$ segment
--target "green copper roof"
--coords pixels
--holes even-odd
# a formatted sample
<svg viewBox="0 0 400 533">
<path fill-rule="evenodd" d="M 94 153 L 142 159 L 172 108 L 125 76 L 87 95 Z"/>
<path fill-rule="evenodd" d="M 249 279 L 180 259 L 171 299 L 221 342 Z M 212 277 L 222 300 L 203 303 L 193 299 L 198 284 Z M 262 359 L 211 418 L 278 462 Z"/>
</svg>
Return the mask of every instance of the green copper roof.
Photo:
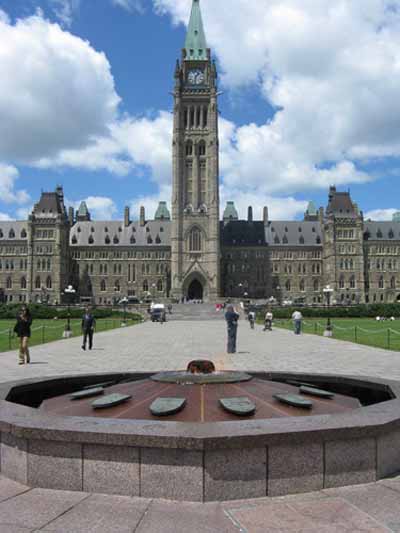
<svg viewBox="0 0 400 533">
<path fill-rule="evenodd" d="M 394 212 L 393 218 L 393 222 L 400 222 L 400 211 L 395 213 Z"/>
<path fill-rule="evenodd" d="M 167 203 L 165 202 L 159 202 L 159 205 L 155 215 L 155 220 L 170 220 L 170 213 L 167 207 Z"/>
<path fill-rule="evenodd" d="M 89 214 L 87 206 L 85 202 L 83 201 L 82 201 L 78 210 L 78 216 L 86 216 Z"/>
<path fill-rule="evenodd" d="M 223 214 L 223 220 L 225 221 L 234 220 L 238 220 L 238 213 L 235 207 L 235 206 L 234 202 L 230 201 L 227 204 Z"/>
<path fill-rule="evenodd" d="M 205 60 L 207 57 L 207 44 L 202 19 L 200 4 L 200 0 L 193 0 L 191 15 L 185 43 L 186 59 L 191 60 Z"/>
<path fill-rule="evenodd" d="M 310 201 L 307 208 L 307 214 L 310 215 L 317 215 L 317 209 L 313 201 Z"/>
</svg>

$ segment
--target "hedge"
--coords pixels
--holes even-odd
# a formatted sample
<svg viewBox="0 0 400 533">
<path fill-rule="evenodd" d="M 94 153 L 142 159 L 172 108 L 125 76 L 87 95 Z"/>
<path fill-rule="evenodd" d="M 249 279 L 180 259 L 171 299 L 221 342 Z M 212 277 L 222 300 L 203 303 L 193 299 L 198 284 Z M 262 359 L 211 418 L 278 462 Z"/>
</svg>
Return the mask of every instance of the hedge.
<svg viewBox="0 0 400 533">
<path fill-rule="evenodd" d="M 61 308 L 51 307 L 41 304 L 30 304 L 28 307 L 33 317 L 37 319 L 66 319 L 68 316 L 68 308 Z M 0 304 L 0 319 L 15 319 L 20 309 L 22 304 Z M 100 319 L 114 317 L 123 317 L 124 313 L 121 311 L 115 311 L 111 309 L 98 309 L 94 308 L 92 312 L 95 318 Z M 84 308 L 79 308 L 71 307 L 70 312 L 70 317 L 73 319 L 81 319 L 84 312 Z M 134 313 L 130 313 L 127 311 L 126 316 L 130 319 L 141 319 L 141 315 Z"/>
<path fill-rule="evenodd" d="M 383 317 L 400 317 L 400 303 L 395 304 L 370 304 L 350 306 L 349 307 L 333 306 L 329 308 L 297 307 L 274 307 L 272 311 L 275 318 L 281 318 L 286 319 L 291 317 L 294 311 L 298 310 L 302 313 L 303 317 L 314 318 L 374 318 L 378 316 Z"/>
</svg>

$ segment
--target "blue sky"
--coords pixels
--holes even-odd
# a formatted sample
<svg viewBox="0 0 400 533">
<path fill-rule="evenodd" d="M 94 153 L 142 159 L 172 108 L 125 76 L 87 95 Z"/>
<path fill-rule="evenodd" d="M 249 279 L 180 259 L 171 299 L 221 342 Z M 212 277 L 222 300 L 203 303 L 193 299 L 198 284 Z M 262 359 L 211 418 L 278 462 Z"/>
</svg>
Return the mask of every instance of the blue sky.
<svg viewBox="0 0 400 533">
<path fill-rule="evenodd" d="M 247 205 L 254 204 L 255 216 L 261 217 L 262 205 L 268 205 L 273 218 L 284 219 L 300 218 L 309 199 L 326 206 L 327 190 L 332 183 L 350 192 L 367 216 L 388 220 L 399 207 L 400 150 L 400 66 L 400 0 L 363 0 L 362 8 L 352 0 L 316 1 L 304 0 L 231 0 L 228 13 L 223 3 L 201 0 L 206 33 L 220 70 L 221 204 L 232 198 L 244 217 Z M 63 185 L 68 202 L 75 205 L 85 198 L 96 219 L 121 217 L 124 205 L 130 205 L 134 214 L 143 203 L 151 217 L 158 200 L 170 200 L 171 167 L 170 159 L 173 71 L 184 40 L 192 0 L 0 0 L 0 35 L 5 51 L 0 56 L 0 76 L 5 82 L 0 92 L 0 218 L 24 218 L 43 190 L 53 190 L 58 183 Z"/>
</svg>

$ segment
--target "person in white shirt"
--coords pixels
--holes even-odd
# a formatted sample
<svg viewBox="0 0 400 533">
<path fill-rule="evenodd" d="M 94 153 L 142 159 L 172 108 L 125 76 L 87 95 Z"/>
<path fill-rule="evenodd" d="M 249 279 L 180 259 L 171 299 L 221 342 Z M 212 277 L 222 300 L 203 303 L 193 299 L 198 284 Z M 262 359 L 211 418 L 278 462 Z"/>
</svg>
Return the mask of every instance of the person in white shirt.
<svg viewBox="0 0 400 533">
<path fill-rule="evenodd" d="M 272 331 L 272 327 L 273 315 L 271 311 L 269 310 L 267 310 L 265 317 L 265 322 L 264 331 Z"/>
<path fill-rule="evenodd" d="M 295 311 L 292 316 L 292 319 L 294 323 L 294 332 L 296 335 L 300 335 L 301 333 L 302 319 L 303 319 L 302 315 L 300 311 Z"/>
</svg>

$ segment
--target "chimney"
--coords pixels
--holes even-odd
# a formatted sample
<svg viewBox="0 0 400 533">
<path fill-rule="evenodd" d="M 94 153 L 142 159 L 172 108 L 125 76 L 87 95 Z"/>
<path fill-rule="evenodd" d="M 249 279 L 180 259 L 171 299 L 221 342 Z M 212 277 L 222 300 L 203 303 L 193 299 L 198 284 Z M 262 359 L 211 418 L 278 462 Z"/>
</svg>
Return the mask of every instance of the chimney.
<svg viewBox="0 0 400 533">
<path fill-rule="evenodd" d="M 74 224 L 74 209 L 73 207 L 69 207 L 68 213 L 68 217 L 69 225 L 72 227 Z"/>
<path fill-rule="evenodd" d="M 140 209 L 140 226 L 143 227 L 145 226 L 145 210 L 144 206 L 141 206 Z"/>
<path fill-rule="evenodd" d="M 253 222 L 253 210 L 251 206 L 249 206 L 248 209 L 248 222 L 251 223 Z"/>
<path fill-rule="evenodd" d="M 268 208 L 266 205 L 263 209 L 263 221 L 264 225 L 267 225 L 269 221 L 269 217 Z"/>
<path fill-rule="evenodd" d="M 130 210 L 128 206 L 126 206 L 124 210 L 124 223 L 125 227 L 129 227 L 130 223 Z"/>
</svg>

